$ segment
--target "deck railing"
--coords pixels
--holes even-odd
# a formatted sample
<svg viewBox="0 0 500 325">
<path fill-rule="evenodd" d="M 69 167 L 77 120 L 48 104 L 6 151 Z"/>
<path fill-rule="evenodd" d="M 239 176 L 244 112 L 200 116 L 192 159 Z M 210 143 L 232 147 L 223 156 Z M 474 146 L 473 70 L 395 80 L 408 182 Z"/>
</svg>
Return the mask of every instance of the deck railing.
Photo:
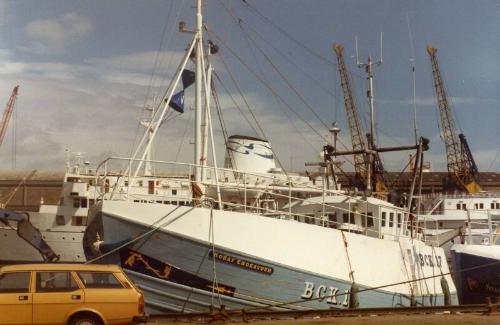
<svg viewBox="0 0 500 325">
<path fill-rule="evenodd" d="M 324 179 L 316 184 L 302 176 L 279 173 L 254 173 L 231 169 L 210 167 L 178 162 L 150 161 L 158 172 L 155 176 L 144 175 L 131 180 L 130 175 L 112 171 L 127 170 L 122 166 L 131 162 L 131 158 L 111 157 L 99 165 L 95 173 L 96 200 L 129 200 L 147 203 L 170 203 L 174 201 L 181 205 L 205 205 L 213 208 L 259 214 L 264 216 L 308 223 L 320 226 L 340 229 L 350 232 L 360 232 L 371 237 L 389 237 L 395 239 L 412 236 L 422 239 L 425 228 L 419 223 L 409 221 L 408 210 L 379 201 L 367 203 L 367 198 L 354 193 L 326 188 Z M 141 187 L 136 184 L 141 180 L 183 181 L 189 182 L 190 196 L 177 196 L 176 201 L 164 191 L 153 194 L 147 192 L 148 188 L 143 182 Z M 404 218 L 392 220 L 393 228 L 382 227 L 381 206 Z M 299 212 L 294 209 L 312 197 L 317 198 L 315 203 L 320 207 L 322 211 Z M 200 182 L 194 182 L 192 174 L 197 168 L 204 169 L 205 178 Z M 337 212 L 348 215 L 348 222 L 338 222 Z M 204 195 L 199 196 L 193 195 L 195 187 L 203 188 Z M 360 224 L 352 224 L 351 217 L 359 216 Z M 372 215 L 368 215 L 368 204 L 372 205 L 371 210 Z M 333 197 L 337 198 L 334 204 L 328 201 Z M 373 220 L 373 226 L 368 226 L 369 219 Z M 333 214 L 337 219 L 330 219 Z M 377 202 L 382 204 L 377 207 Z M 389 225 L 389 220 L 384 221 Z"/>
</svg>

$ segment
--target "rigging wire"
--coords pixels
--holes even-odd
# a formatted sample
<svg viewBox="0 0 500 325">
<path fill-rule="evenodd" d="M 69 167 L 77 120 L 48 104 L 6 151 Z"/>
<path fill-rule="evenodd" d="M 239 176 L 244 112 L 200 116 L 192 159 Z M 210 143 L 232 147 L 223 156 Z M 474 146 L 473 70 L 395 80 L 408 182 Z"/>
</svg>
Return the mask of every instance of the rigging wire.
<svg viewBox="0 0 500 325">
<path fill-rule="evenodd" d="M 227 149 L 229 138 L 226 125 L 223 114 L 222 115 L 222 110 L 218 94 L 216 90 L 215 84 L 213 80 L 212 81 L 212 96 L 214 100 L 214 104 L 216 108 L 217 114 L 221 128 L 222 133 L 226 150 L 226 152 L 232 156 L 232 151 L 228 150 Z M 234 161 L 234 157 L 231 157 L 231 162 L 233 163 Z"/>
<path fill-rule="evenodd" d="M 183 9 L 184 9 L 185 1 L 186 0 L 182 0 L 177 12 L 177 14 L 174 20 L 175 22 L 178 21 Z M 168 55 L 164 70 L 167 71 L 170 66 L 171 66 L 174 55 L 173 53 L 169 55 Z M 168 48 L 174 33 L 177 29 L 176 28 L 172 28 L 169 35 L 164 47 L 162 48 Z M 160 88 L 158 88 L 153 97 L 154 98 L 160 97 L 159 96 Z M 159 64 L 157 69 L 160 70 L 162 67 L 161 60 Z M 159 77 L 158 83 L 162 81 Z"/>
<path fill-rule="evenodd" d="M 329 143 L 329 141 L 326 137 L 321 134 L 306 120 L 294 109 L 288 104 L 284 98 L 277 93 L 275 89 L 268 84 L 257 74 L 256 74 L 244 60 L 216 34 L 212 30 L 207 28 L 208 33 L 218 40 L 246 69 L 260 82 L 273 94 L 278 98 L 295 114 L 322 139 Z"/>
<path fill-rule="evenodd" d="M 266 137 L 264 132 L 260 126 L 256 118 L 256 117 L 251 109 L 249 104 L 241 89 L 236 81 L 236 80 L 230 70 L 222 54 L 223 53 L 218 52 L 218 57 L 221 61 L 224 67 L 230 78 L 237 90 L 245 105 L 256 125 L 259 130 L 255 129 L 251 123 L 252 128 L 256 133 L 259 137 L 263 137 L 266 141 L 268 137 Z M 221 78 L 216 74 L 218 80 L 221 81 Z M 242 112 L 240 109 L 240 111 L 244 117 L 245 116 Z M 207 32 L 210 34 L 210 31 Z"/>
<path fill-rule="evenodd" d="M 264 37 L 257 30 L 240 18 L 238 18 L 238 24 L 244 24 L 249 30 L 255 34 L 264 42 L 291 64 L 312 82 L 320 89 L 328 95 L 332 96 L 334 99 L 334 113 L 333 120 L 336 121 L 337 117 L 338 108 L 340 99 L 336 91 L 337 90 L 335 87 L 335 92 L 333 92 L 318 81 L 310 74 L 298 64 L 292 61 L 291 56 L 278 49 L 272 42 L 270 42 Z M 337 62 L 328 60 L 315 52 L 311 50 L 306 46 L 288 34 L 287 36 L 291 39 L 297 44 L 311 54 L 319 58 L 330 66 L 335 66 Z M 270 20 L 265 17 L 260 17 L 260 19 L 264 19 L 271 23 L 271 27 L 272 26 L 283 32 L 285 31 L 278 26 L 275 26 Z M 334 77 L 336 81 L 336 75 L 334 72 Z M 263 16 L 262 14 L 259 15 Z"/>
<path fill-rule="evenodd" d="M 487 170 L 485 171 L 491 171 L 492 168 L 494 164 L 500 155 L 500 149 L 499 149 L 496 154 L 494 158 L 490 164 Z"/>
<path fill-rule="evenodd" d="M 268 24 L 277 30 L 291 40 L 300 47 L 310 54 L 324 62 L 330 64 L 335 64 L 335 62 L 326 58 L 323 56 L 312 50 L 283 29 L 279 26 L 275 24 L 272 20 L 268 18 L 252 5 L 246 1 L 242 1 L 245 3 L 244 7 L 248 8 L 260 19 Z M 376 129 L 377 134 L 387 135 L 385 133 L 380 131 L 378 127 Z M 238 20 L 238 26 L 245 22 L 240 18 Z M 336 121 L 337 110 L 337 106 L 335 109 L 335 119 Z M 254 30 L 252 31 L 262 38 L 260 34 Z M 338 96 L 333 95 L 337 102 L 338 100 Z M 364 117 L 363 119 L 366 126 L 366 120 Z M 342 142 L 338 142 L 345 147 L 346 147 Z M 244 24 L 247 26 L 249 24 Z M 327 92 L 330 94 L 332 92 Z"/>
<path fill-rule="evenodd" d="M 243 35 L 246 42 L 249 48 L 261 76 L 268 84 L 269 82 L 265 75 L 260 66 L 255 52 L 254 53 L 255 40 L 253 42 L 254 46 L 251 45 L 251 40 L 248 35 L 243 29 L 241 25 L 244 21 L 240 18 L 235 16 L 233 12 L 229 8 L 225 7 L 222 1 L 218 1 L 235 21 Z M 291 125 L 295 128 L 295 130 L 307 144 L 312 146 L 312 144 L 307 141 L 290 117 L 282 107 L 279 99 L 273 96 L 280 110 L 285 116 L 289 121 Z M 286 170 L 284 166 L 281 162 L 277 154 L 272 150 L 280 166 L 284 170 Z M 263 40 L 267 42 L 264 38 L 257 33 Z M 323 88 L 327 93 L 328 91 L 324 86 Z"/>
<path fill-rule="evenodd" d="M 144 112 L 148 111 L 147 107 L 147 103 L 150 98 L 152 91 L 155 87 L 156 82 L 159 82 L 159 79 L 155 81 L 155 77 L 157 77 L 157 73 L 161 66 L 160 56 L 164 47 L 168 47 L 173 36 L 173 28 L 165 41 L 165 37 L 167 33 L 167 29 L 172 15 L 173 9 L 173 1 L 171 1 L 168 10 L 167 18 L 166 18 L 162 32 L 158 49 L 156 52 L 155 59 L 144 99 L 142 110 L 139 114 L 137 118 L 139 120 L 142 118 L 139 115 L 143 116 Z M 138 122 L 135 133 L 135 141 L 131 144 L 130 151 L 130 157 L 135 147 L 135 144 L 138 140 L 141 134 L 140 130 L 141 126 Z M 176 22 L 178 20 L 183 9 L 185 0 L 182 0 L 181 4 L 179 5 L 175 19 Z M 167 67 L 170 65 L 172 59 L 172 55 L 170 55 L 168 60 Z M 156 100 L 153 100 L 152 104 L 152 110 L 157 105 Z M 156 93 L 154 97 L 158 94 L 157 90 Z"/>
<path fill-rule="evenodd" d="M 295 38 L 289 33 L 264 15 L 252 5 L 246 1 L 244 1 L 246 8 L 250 8 L 256 16 L 264 22 L 271 26 L 277 30 L 300 47 L 310 54 L 322 61 L 330 65 L 335 64 L 334 61 L 327 58 L 312 50 L 304 44 Z"/>
<path fill-rule="evenodd" d="M 415 61 L 414 48 L 413 37 L 411 29 L 409 15 L 407 11 L 406 16 L 407 24 L 409 37 L 410 47 L 410 59 L 412 71 L 412 75 L 413 105 L 413 111 L 414 115 L 413 122 L 414 130 L 415 144 L 419 143 L 418 142 L 418 135 L 417 114 L 416 91 L 416 72 Z"/>
<path fill-rule="evenodd" d="M 271 86 L 264 80 L 254 71 L 250 67 L 232 48 L 228 46 L 226 42 L 220 37 L 210 28 L 207 26 L 205 26 L 206 30 L 211 36 L 219 41 L 219 43 L 223 45 L 241 64 L 243 66 L 260 82 L 277 98 L 291 111 L 305 124 L 325 142 L 330 143 L 329 139 L 317 131 L 318 130 L 314 127 L 300 114 L 281 96 L 276 92 L 272 86 Z M 338 138 L 338 143 L 345 148 L 348 147 Z M 349 164 L 354 165 L 350 160 L 346 160 Z M 219 51 L 219 57 L 222 58 L 222 56 Z M 249 106 L 244 98 L 248 108 Z M 226 69 L 228 69 L 226 63 Z M 234 79 L 233 77 L 233 82 L 235 82 Z"/>
<path fill-rule="evenodd" d="M 174 161 L 178 161 L 178 158 L 184 143 L 185 138 L 188 130 L 191 123 L 193 114 L 189 114 L 191 113 L 191 110 L 188 110 L 188 117 L 185 122 L 184 131 L 182 136 L 179 142 L 178 149 L 176 153 Z"/>
<path fill-rule="evenodd" d="M 278 101 L 277 102 L 278 106 L 280 110 L 286 117 L 297 133 L 308 146 L 312 149 L 315 154 L 317 154 L 318 150 L 318 146 L 315 146 L 312 142 L 307 139 L 303 133 L 296 124 L 288 113 L 282 107 L 282 103 Z"/>
<path fill-rule="evenodd" d="M 222 81 L 217 72 L 213 71 L 213 74 L 219 82 L 222 87 L 226 92 L 233 103 L 240 113 L 258 137 L 260 134 L 258 130 L 254 127 L 252 123 L 244 113 L 240 106 L 235 99 L 231 93 Z M 248 103 L 245 99 L 239 87 L 237 87 L 237 89 L 240 95 L 243 99 L 248 109 L 250 110 Z M 224 60 L 223 65 L 226 70 L 234 83 L 236 82 L 232 76 L 232 75 L 228 69 Z M 221 61 L 223 61 L 223 59 L 221 56 Z M 256 117 L 250 113 L 254 118 Z"/>
<path fill-rule="evenodd" d="M 237 24 L 244 35 L 246 39 L 250 41 L 266 60 L 273 69 L 280 77 L 285 83 L 299 99 L 313 114 L 328 131 L 329 127 L 324 123 L 322 118 L 318 115 L 312 106 L 306 101 L 304 97 L 291 83 L 272 61 L 268 55 L 261 49 L 252 37 L 248 33 L 242 25 L 242 19 L 235 16 L 233 12 L 223 5 L 221 1 L 219 1 L 233 19 L 236 24 Z"/>
<path fill-rule="evenodd" d="M 339 90 L 340 87 L 338 78 L 337 71 L 334 71 L 333 75 L 334 79 L 333 85 L 334 91 L 333 98 L 334 96 L 333 106 L 334 104 L 333 121 L 335 122 L 337 121 L 339 108 L 341 100 L 340 99 L 338 94 Z"/>
<path fill-rule="evenodd" d="M 293 61 L 292 56 L 282 51 L 271 42 L 266 39 L 263 35 L 250 25 L 245 22 L 246 21 L 240 20 L 241 24 L 245 24 L 245 26 L 261 40 L 287 61 L 297 70 L 299 71 L 320 89 L 326 94 L 333 97 L 338 101 L 339 100 L 338 96 L 328 88 L 324 86 L 324 84 L 315 79 L 309 72 L 301 67 L 301 64 Z"/>
<path fill-rule="evenodd" d="M 164 42 L 168 24 L 170 21 L 172 11 L 173 1 L 171 1 L 170 4 L 168 11 L 167 17 L 165 21 L 161 36 L 160 41 L 159 47 L 156 53 L 154 63 L 146 93 L 144 100 L 143 107 L 146 107 L 147 102 L 149 98 L 152 88 L 153 84 L 153 80 L 155 76 L 156 70 L 158 67 L 158 65 L 160 54 L 163 48 L 163 42 Z"/>
</svg>

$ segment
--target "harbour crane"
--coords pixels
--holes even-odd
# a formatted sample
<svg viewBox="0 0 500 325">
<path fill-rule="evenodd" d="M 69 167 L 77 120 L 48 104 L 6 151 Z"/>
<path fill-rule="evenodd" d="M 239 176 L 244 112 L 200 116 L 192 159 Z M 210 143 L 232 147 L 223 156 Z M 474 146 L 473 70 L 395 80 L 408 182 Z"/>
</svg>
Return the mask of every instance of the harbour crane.
<svg viewBox="0 0 500 325">
<path fill-rule="evenodd" d="M 375 149 L 372 139 L 372 135 L 368 135 L 368 140 L 365 136 L 362 126 L 361 121 L 352 92 L 349 76 L 343 55 L 344 48 L 339 44 L 334 44 L 333 48 L 337 56 L 338 68 L 340 76 L 341 86 L 344 97 L 344 101 L 351 138 L 353 152 L 359 152 L 354 155 L 354 162 L 356 185 L 366 188 L 368 177 L 370 177 L 371 184 L 374 184 L 374 188 L 376 192 L 387 192 L 387 187 L 384 182 L 383 178 L 384 170 L 380 157 Z M 374 155 L 372 160 L 369 155 Z"/>
<path fill-rule="evenodd" d="M 3 114 L 2 120 L 0 124 L 0 145 L 2 144 L 4 139 L 9 122 L 14 108 L 15 102 L 17 98 L 19 86 L 18 85 L 14 87 L 14 88 L 8 102 L 7 103 L 5 110 Z"/>
<path fill-rule="evenodd" d="M 454 121 L 451 108 L 449 104 L 443 80 L 440 71 L 437 58 L 437 49 L 428 44 L 427 49 L 431 61 L 437 104 L 440 115 L 440 124 L 447 155 L 447 166 L 449 174 L 457 187 L 471 194 L 480 192 L 482 190 L 479 181 L 479 172 L 464 134 L 462 133 L 458 134 Z"/>
</svg>

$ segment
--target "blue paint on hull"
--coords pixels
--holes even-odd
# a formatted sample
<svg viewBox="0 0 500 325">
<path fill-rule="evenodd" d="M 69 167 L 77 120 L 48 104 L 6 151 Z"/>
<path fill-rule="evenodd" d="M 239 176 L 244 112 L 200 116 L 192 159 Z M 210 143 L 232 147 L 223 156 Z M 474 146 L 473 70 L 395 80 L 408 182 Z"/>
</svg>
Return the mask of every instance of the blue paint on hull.
<svg viewBox="0 0 500 325">
<path fill-rule="evenodd" d="M 494 303 L 496 297 L 500 297 L 500 261 L 498 260 L 451 250 L 451 254 L 454 272 L 453 273 L 454 279 L 457 289 L 459 300 L 461 304 L 484 304 L 487 297 L 491 298 Z M 467 269 L 474 268 L 470 270 Z"/>
<path fill-rule="evenodd" d="M 128 247 L 133 250 L 201 278 L 212 282 L 215 274 L 218 283 L 235 288 L 234 296 L 229 296 L 195 288 L 186 283 L 177 283 L 130 270 L 126 271 L 144 291 L 149 312 L 154 313 L 171 311 L 182 312 L 205 312 L 211 304 L 216 306 L 223 304 L 228 308 L 234 309 L 269 306 L 276 306 L 272 309 L 346 308 L 348 299 L 343 294 L 351 289 L 351 282 L 296 269 L 215 246 L 216 252 L 261 266 L 271 268 L 273 273 L 258 272 L 233 264 L 222 261 L 215 261 L 210 252 L 214 248 L 206 243 L 195 241 L 163 230 L 158 231 Z M 85 250 L 89 258 L 93 257 L 90 247 L 98 231 L 106 242 L 120 242 L 127 238 L 132 238 L 151 229 L 151 228 L 103 214 L 95 218 L 87 228 L 84 241 Z M 359 307 L 394 307 L 410 305 L 410 297 L 382 290 L 370 290 L 358 294 Z M 442 305 L 444 300 L 443 296 L 432 295 L 414 297 L 417 304 L 431 305 Z M 98 262 L 121 264 L 119 253 L 114 253 Z M 315 284 L 311 289 L 312 299 L 305 299 L 301 297 L 307 293 L 306 282 Z M 322 295 L 330 295 L 331 291 L 340 295 L 334 299 L 313 299 Z M 360 291 L 366 289 L 362 284 L 357 284 Z M 289 305 L 281 305 L 286 302 L 296 302 Z"/>
</svg>

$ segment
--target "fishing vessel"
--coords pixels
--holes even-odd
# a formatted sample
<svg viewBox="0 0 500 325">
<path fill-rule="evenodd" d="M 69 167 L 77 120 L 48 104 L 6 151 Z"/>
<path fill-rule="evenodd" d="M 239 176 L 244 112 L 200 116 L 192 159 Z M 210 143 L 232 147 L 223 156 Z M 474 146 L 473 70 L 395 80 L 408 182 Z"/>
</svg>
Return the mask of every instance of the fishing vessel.
<svg viewBox="0 0 500 325">
<path fill-rule="evenodd" d="M 426 230 L 425 235 L 428 237 L 441 238 L 441 246 L 444 248 L 448 258 L 451 258 L 450 251 L 453 244 L 462 244 L 467 243 L 479 245 L 490 241 L 490 235 L 495 224 L 500 223 L 500 197 L 495 193 L 480 193 L 476 194 L 466 194 L 444 195 L 435 196 L 426 200 L 432 202 L 432 206 L 427 213 L 422 214 L 422 223 L 425 223 Z"/>
<path fill-rule="evenodd" d="M 495 301 L 500 294 L 500 283 L 498 277 L 500 273 L 500 223 L 492 223 L 490 219 L 488 237 L 479 244 L 472 242 L 473 235 L 467 236 L 466 242 L 462 244 L 456 244 L 451 247 L 451 251 L 454 279 L 457 286 L 458 297 L 461 304 L 481 304 L 493 301 Z"/>
<path fill-rule="evenodd" d="M 483 190 L 480 184 L 480 174 L 471 150 L 464 134 L 457 128 L 439 65 L 437 55 L 438 49 L 428 44 L 427 49 L 431 62 L 437 106 L 440 117 L 439 123 L 446 150 L 448 174 L 445 191 L 449 192 L 452 190 L 456 193 L 436 196 L 431 195 L 421 197 L 424 210 L 424 220 L 434 220 L 434 224 L 427 230 L 427 235 L 443 238 L 442 244 L 448 254 L 452 243 L 464 243 L 466 237 L 469 244 L 480 244 L 490 240 L 492 222 L 498 222 L 500 218 L 500 196 L 496 193 L 489 193 Z M 447 237 L 447 233 L 452 235 Z"/>
<path fill-rule="evenodd" d="M 328 188 L 332 174 L 325 174 L 324 181 L 314 184 L 278 171 L 272 164 L 248 165 L 259 170 L 246 171 L 243 163 L 227 168 L 218 168 L 207 165 L 208 138 L 211 139 L 213 165 L 217 166 L 210 110 L 211 67 L 209 57 L 212 48 L 204 45 L 201 3 L 197 0 L 197 28 L 189 33 L 194 34 L 159 110 L 155 112 L 145 133 L 132 158 L 111 158 L 102 163 L 96 173 L 97 199 L 89 214 L 89 223 L 84 236 L 84 250 L 89 263 L 115 263 L 121 265 L 125 271 L 144 291 L 149 312 L 187 312 L 206 311 L 209 307 L 239 309 L 287 309 L 377 307 L 421 305 L 439 305 L 457 303 L 457 295 L 443 250 L 426 244 L 420 237 L 421 230 L 414 226 L 407 211 L 377 198 L 344 193 L 337 188 Z M 147 159 L 151 144 L 167 111 L 191 56 L 196 64 L 195 163 L 151 161 Z M 267 146 L 259 139 L 237 136 L 229 151 L 246 156 L 260 144 Z M 166 177 L 142 172 L 145 163 L 155 163 L 155 170 L 171 170 Z M 122 173 L 110 174 L 110 170 L 121 162 L 127 164 Z M 269 159 L 270 153 L 260 152 L 255 157 Z M 326 171 L 330 161 L 325 157 Z M 187 32 L 183 23 L 180 29 Z"/>
</svg>

